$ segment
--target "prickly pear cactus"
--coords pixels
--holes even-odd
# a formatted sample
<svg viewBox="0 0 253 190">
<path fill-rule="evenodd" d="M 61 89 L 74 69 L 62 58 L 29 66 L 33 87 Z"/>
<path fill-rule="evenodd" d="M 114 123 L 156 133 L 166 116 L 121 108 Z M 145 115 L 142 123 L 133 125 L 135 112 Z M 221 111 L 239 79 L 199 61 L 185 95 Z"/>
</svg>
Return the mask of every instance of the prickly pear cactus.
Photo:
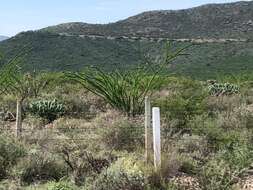
<svg viewBox="0 0 253 190">
<path fill-rule="evenodd" d="M 30 104 L 28 110 L 29 108 L 30 113 L 31 113 L 47 120 L 49 121 L 47 122 L 51 122 L 53 121 L 63 114 L 65 110 L 65 108 L 63 104 L 59 102 L 55 99 L 53 100 L 41 100 L 33 102 Z"/>
<path fill-rule="evenodd" d="M 236 85 L 229 83 L 212 83 L 214 84 L 210 84 L 208 87 L 209 94 L 215 96 L 229 95 L 238 94 L 239 92 L 239 87 Z"/>
</svg>

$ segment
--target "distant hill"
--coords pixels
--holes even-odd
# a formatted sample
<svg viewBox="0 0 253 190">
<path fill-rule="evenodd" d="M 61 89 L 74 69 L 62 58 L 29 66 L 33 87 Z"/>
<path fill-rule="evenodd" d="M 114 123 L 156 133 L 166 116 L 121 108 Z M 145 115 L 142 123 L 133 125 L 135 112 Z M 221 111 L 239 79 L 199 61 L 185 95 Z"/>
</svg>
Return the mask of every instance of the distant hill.
<svg viewBox="0 0 253 190">
<path fill-rule="evenodd" d="M 43 29 L 44 30 L 57 33 L 61 33 L 94 35 L 111 36 L 141 36 L 152 37 L 183 38 L 247 38 L 253 39 L 253 1 L 248 1 L 246 2 L 242 2 L 223 4 L 211 4 L 184 10 L 168 11 L 167 10 L 146 12 L 115 23 L 100 25 L 81 23 L 68 23 L 50 27 Z"/>
<path fill-rule="evenodd" d="M 10 37 L 0 35 L 0 41 L 2 41 L 8 39 Z"/>
<path fill-rule="evenodd" d="M 166 72 L 187 75 L 197 78 L 210 78 L 215 77 L 219 74 L 232 74 L 248 72 L 253 72 L 253 1 L 249 2 L 241 2 L 226 4 L 212 4 L 184 10 L 174 11 L 156 11 L 146 12 L 115 23 L 103 25 L 97 25 L 81 23 L 70 23 L 49 27 L 36 31 L 23 32 L 7 40 L 0 42 L 0 52 L 6 53 L 6 59 L 16 54 L 26 45 L 32 48 L 25 58 L 25 68 L 30 70 L 32 69 L 54 71 L 73 70 L 78 71 L 86 66 L 95 65 L 109 70 L 115 67 L 127 69 L 135 66 L 142 61 L 142 52 L 148 54 L 155 60 L 159 60 L 162 54 L 162 50 L 166 41 L 169 40 L 173 42 L 174 47 L 182 47 L 191 43 L 199 44 L 187 50 L 188 55 L 178 59 Z"/>
</svg>

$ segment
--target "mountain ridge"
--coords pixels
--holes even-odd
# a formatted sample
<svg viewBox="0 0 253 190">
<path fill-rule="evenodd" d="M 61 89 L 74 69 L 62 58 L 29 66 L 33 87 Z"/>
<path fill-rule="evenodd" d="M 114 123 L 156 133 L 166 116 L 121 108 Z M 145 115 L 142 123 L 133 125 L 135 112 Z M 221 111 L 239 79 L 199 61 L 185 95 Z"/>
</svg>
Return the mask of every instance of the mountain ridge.
<svg viewBox="0 0 253 190">
<path fill-rule="evenodd" d="M 42 29 L 42 31 L 47 31 L 57 33 L 64 33 L 86 35 L 117 36 L 115 37 L 124 36 L 160 37 L 175 38 L 207 38 L 205 37 L 214 38 L 246 38 L 253 39 L 253 1 L 241 1 L 241 2 L 218 4 L 212 4 L 204 5 L 188 9 L 176 10 L 163 10 L 143 12 L 143 13 L 113 23 L 105 24 L 93 24 L 77 22 L 67 23 L 49 27 Z"/>
</svg>

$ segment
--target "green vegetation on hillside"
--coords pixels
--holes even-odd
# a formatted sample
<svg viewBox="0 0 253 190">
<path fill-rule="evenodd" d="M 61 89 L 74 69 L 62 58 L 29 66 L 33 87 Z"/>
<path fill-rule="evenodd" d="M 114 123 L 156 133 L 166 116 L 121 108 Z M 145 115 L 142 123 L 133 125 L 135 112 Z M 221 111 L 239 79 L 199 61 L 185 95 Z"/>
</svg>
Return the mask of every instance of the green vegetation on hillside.
<svg viewBox="0 0 253 190">
<path fill-rule="evenodd" d="M 4 53 L 7 59 L 15 55 L 26 46 L 30 47 L 31 51 L 27 55 L 24 61 L 26 69 L 32 71 L 35 69 L 39 71 L 43 70 L 50 71 L 78 71 L 86 66 L 96 66 L 108 70 L 112 70 L 116 68 L 126 69 L 135 67 L 139 64 L 144 62 L 144 55 L 149 55 L 153 60 L 153 62 L 159 61 L 161 56 L 161 51 L 164 47 L 165 41 L 161 42 L 139 41 L 132 41 L 121 39 L 116 40 L 84 38 L 78 37 L 68 37 L 50 33 L 38 32 L 22 33 L 11 39 L 0 43 L 0 52 Z M 253 42 L 227 42 L 223 43 L 204 43 L 190 47 L 186 52 L 189 56 L 183 56 L 173 62 L 173 66 L 165 70 L 165 72 L 188 76 L 201 79 L 216 78 L 220 75 L 236 74 L 245 73 L 249 73 L 253 71 L 253 66 L 252 62 L 253 58 Z M 174 48 L 188 46 L 190 43 L 183 42 L 173 42 Z"/>
</svg>

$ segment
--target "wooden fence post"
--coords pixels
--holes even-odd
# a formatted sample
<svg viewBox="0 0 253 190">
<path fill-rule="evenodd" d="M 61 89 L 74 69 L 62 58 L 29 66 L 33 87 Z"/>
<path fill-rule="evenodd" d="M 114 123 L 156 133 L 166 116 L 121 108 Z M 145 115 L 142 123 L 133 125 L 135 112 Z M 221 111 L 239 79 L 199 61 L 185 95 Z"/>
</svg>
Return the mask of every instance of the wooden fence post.
<svg viewBox="0 0 253 190">
<path fill-rule="evenodd" d="M 150 157 L 151 147 L 151 108 L 150 99 L 147 95 L 147 97 L 145 97 L 145 158 L 146 162 L 148 162 Z"/>
<path fill-rule="evenodd" d="M 154 157 L 154 163 L 155 169 L 157 172 L 160 168 L 161 166 L 161 147 L 160 130 L 160 108 L 156 107 L 155 107 L 153 108 L 152 109 L 152 115 L 153 133 L 153 139 Z"/>
<path fill-rule="evenodd" d="M 18 99 L 17 100 L 17 106 L 16 121 L 16 137 L 19 138 L 21 137 L 22 133 L 22 101 Z"/>
</svg>

